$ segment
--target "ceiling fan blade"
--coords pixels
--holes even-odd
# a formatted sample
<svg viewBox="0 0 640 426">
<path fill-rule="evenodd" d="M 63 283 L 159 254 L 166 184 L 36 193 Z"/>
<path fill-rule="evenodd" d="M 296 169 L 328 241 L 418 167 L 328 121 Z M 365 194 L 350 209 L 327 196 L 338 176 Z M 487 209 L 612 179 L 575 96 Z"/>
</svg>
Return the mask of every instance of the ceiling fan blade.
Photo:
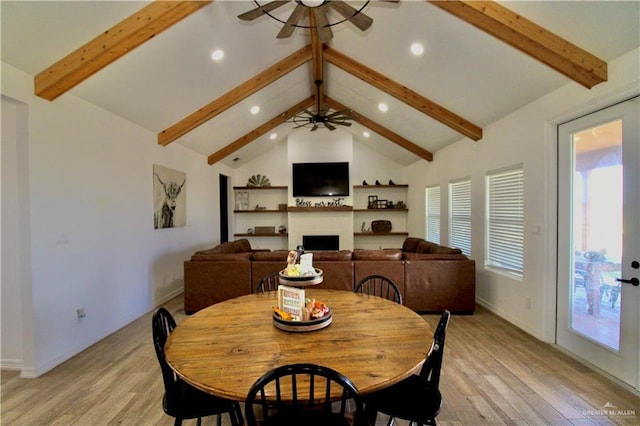
<svg viewBox="0 0 640 426">
<path fill-rule="evenodd" d="M 332 125 L 328 122 L 326 122 L 324 123 L 327 128 L 332 131 L 336 129 L 336 127 Z"/>
<path fill-rule="evenodd" d="M 289 0 L 275 0 L 258 7 L 242 14 L 238 15 L 238 18 L 244 20 L 248 21 L 253 20 L 261 16 L 267 12 L 269 12 L 285 4 L 289 3 Z"/>
<path fill-rule="evenodd" d="M 277 36 L 278 39 L 286 38 L 290 37 L 295 29 L 295 24 L 296 26 L 304 14 L 305 10 L 304 6 L 300 4 L 297 4 L 294 10 L 289 17 L 285 24 L 280 31 Z"/>
<path fill-rule="evenodd" d="M 353 124 L 349 122 L 333 122 L 333 121 L 331 122 L 338 125 L 347 126 L 345 127 L 349 127 Z"/>
<path fill-rule="evenodd" d="M 314 123 L 313 127 L 311 129 L 312 132 L 317 130 L 318 129 L 318 125 Z"/>
<path fill-rule="evenodd" d="M 328 4 L 323 4 L 325 5 L 312 9 L 312 10 L 315 15 L 316 19 L 316 25 L 319 39 L 321 43 L 325 43 L 331 40 L 333 36 L 332 31 L 329 25 L 328 19 L 326 14 L 327 12 Z"/>
<path fill-rule="evenodd" d="M 328 115 L 327 118 L 335 117 L 335 116 L 339 115 L 343 115 L 347 118 L 352 118 L 350 115 L 352 111 L 351 109 L 342 109 L 344 110 L 336 111 Z"/>
<path fill-rule="evenodd" d="M 348 20 L 352 23 L 358 28 L 363 31 L 367 30 L 373 23 L 373 19 L 369 17 L 343 1 L 335 0 L 327 3 L 334 9 L 340 13 L 344 18 Z"/>
</svg>

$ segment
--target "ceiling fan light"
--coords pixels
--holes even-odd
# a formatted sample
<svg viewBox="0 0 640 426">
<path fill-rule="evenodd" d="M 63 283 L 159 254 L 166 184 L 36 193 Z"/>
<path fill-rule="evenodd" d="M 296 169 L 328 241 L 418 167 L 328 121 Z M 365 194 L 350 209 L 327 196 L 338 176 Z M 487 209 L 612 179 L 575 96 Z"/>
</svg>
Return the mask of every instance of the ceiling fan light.
<svg viewBox="0 0 640 426">
<path fill-rule="evenodd" d="M 299 0 L 299 3 L 306 7 L 313 8 L 318 7 L 325 3 L 325 1 L 323 0 Z"/>
</svg>

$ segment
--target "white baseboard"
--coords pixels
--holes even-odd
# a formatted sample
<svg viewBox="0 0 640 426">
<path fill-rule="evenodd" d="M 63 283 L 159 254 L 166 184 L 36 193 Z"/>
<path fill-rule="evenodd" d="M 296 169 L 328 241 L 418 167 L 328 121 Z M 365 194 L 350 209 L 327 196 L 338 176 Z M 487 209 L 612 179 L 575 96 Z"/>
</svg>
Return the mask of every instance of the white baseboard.
<svg viewBox="0 0 640 426">
<path fill-rule="evenodd" d="M 537 331 L 533 330 L 524 323 L 514 318 L 508 314 L 485 300 L 481 298 L 476 297 L 476 303 L 477 303 L 498 316 L 539 340 L 544 341 Z"/>
<path fill-rule="evenodd" d="M 21 359 L 4 359 L 0 360 L 0 369 L 5 370 L 21 370 L 23 365 L 23 360 Z"/>
<path fill-rule="evenodd" d="M 154 307 L 158 307 L 166 303 L 172 299 L 183 293 L 184 290 L 183 287 L 179 287 L 174 290 L 168 294 L 154 301 Z"/>
</svg>

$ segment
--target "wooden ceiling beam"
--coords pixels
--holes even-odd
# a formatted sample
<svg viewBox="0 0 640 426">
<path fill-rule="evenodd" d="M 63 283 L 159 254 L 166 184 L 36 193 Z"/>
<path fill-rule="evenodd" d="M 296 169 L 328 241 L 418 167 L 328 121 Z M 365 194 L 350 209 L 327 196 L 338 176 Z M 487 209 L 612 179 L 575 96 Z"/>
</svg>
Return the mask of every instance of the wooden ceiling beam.
<svg viewBox="0 0 640 426">
<path fill-rule="evenodd" d="M 176 23 L 212 2 L 212 0 L 199 0 L 197 1 L 155 1 L 122 21 L 39 73 L 34 77 L 34 91 L 35 95 L 51 101 L 57 98 L 105 67 Z"/>
<path fill-rule="evenodd" d="M 208 157 L 208 164 L 210 165 L 214 164 L 268 132 L 283 123 L 296 114 L 313 105 L 315 101 L 315 97 L 311 96 L 285 111 L 228 145 Z"/>
<path fill-rule="evenodd" d="M 376 71 L 352 59 L 332 48 L 328 47 L 324 51 L 324 60 L 340 68 L 367 83 L 390 95 L 411 106 L 421 112 L 444 124 L 465 136 L 477 141 L 482 138 L 482 129 L 478 126 L 452 112 L 408 88 L 396 82 Z"/>
<path fill-rule="evenodd" d="M 426 150 L 412 142 L 408 140 L 359 113 L 351 109 L 350 115 L 354 118 L 355 121 L 383 137 L 429 162 L 433 161 L 433 155 L 430 151 Z M 325 97 L 324 100 L 325 105 L 337 111 L 345 110 L 349 108 L 329 97 Z"/>
<path fill-rule="evenodd" d="M 159 145 L 165 146 L 216 116 L 241 101 L 312 59 L 311 46 L 309 45 L 292 54 L 248 80 L 241 84 L 224 95 L 199 109 L 157 135 Z"/>
<path fill-rule="evenodd" d="M 317 29 L 313 27 L 315 27 L 315 12 L 314 14 L 311 8 L 309 14 L 311 30 L 310 34 L 311 36 L 312 62 L 313 66 L 312 68 L 313 78 L 313 82 L 320 81 L 324 81 L 323 64 L 323 44 L 320 40 L 317 33 Z M 321 88 L 321 96 L 325 95 L 324 94 L 323 88 Z"/>
<path fill-rule="evenodd" d="M 436 0 L 427 0 L 432 4 L 450 13 L 468 23 L 490 34 L 552 68 L 587 88 L 592 87 L 607 80 L 608 74 L 606 62 L 566 40 L 493 1 L 467 0 L 448 1 Z"/>
</svg>

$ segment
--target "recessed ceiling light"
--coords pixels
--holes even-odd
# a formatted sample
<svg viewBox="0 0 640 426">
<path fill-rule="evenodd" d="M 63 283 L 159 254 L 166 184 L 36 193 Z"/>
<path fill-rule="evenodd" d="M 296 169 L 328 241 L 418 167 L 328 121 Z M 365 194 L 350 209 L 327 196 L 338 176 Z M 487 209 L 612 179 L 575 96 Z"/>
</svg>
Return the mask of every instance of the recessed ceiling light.
<svg viewBox="0 0 640 426">
<path fill-rule="evenodd" d="M 362 133 L 365 138 L 369 138 L 370 137 L 370 133 L 366 131 L 365 131 Z"/>
<path fill-rule="evenodd" d="M 211 56 L 214 61 L 220 61 L 224 56 L 224 51 L 220 49 L 218 49 L 214 51 Z"/>
<path fill-rule="evenodd" d="M 422 55 L 424 52 L 424 46 L 420 43 L 416 43 L 418 42 L 411 44 L 410 50 L 413 55 L 418 56 Z"/>
<path fill-rule="evenodd" d="M 385 103 L 381 103 L 378 105 L 378 109 L 382 112 L 386 112 L 388 111 L 388 107 Z"/>
<path fill-rule="evenodd" d="M 269 137 L 271 140 L 275 140 L 277 137 L 277 133 L 272 133 Z"/>
<path fill-rule="evenodd" d="M 260 112 L 260 107 L 258 106 L 254 106 L 252 107 L 251 107 L 250 111 L 253 115 L 258 114 L 259 110 Z"/>
</svg>

